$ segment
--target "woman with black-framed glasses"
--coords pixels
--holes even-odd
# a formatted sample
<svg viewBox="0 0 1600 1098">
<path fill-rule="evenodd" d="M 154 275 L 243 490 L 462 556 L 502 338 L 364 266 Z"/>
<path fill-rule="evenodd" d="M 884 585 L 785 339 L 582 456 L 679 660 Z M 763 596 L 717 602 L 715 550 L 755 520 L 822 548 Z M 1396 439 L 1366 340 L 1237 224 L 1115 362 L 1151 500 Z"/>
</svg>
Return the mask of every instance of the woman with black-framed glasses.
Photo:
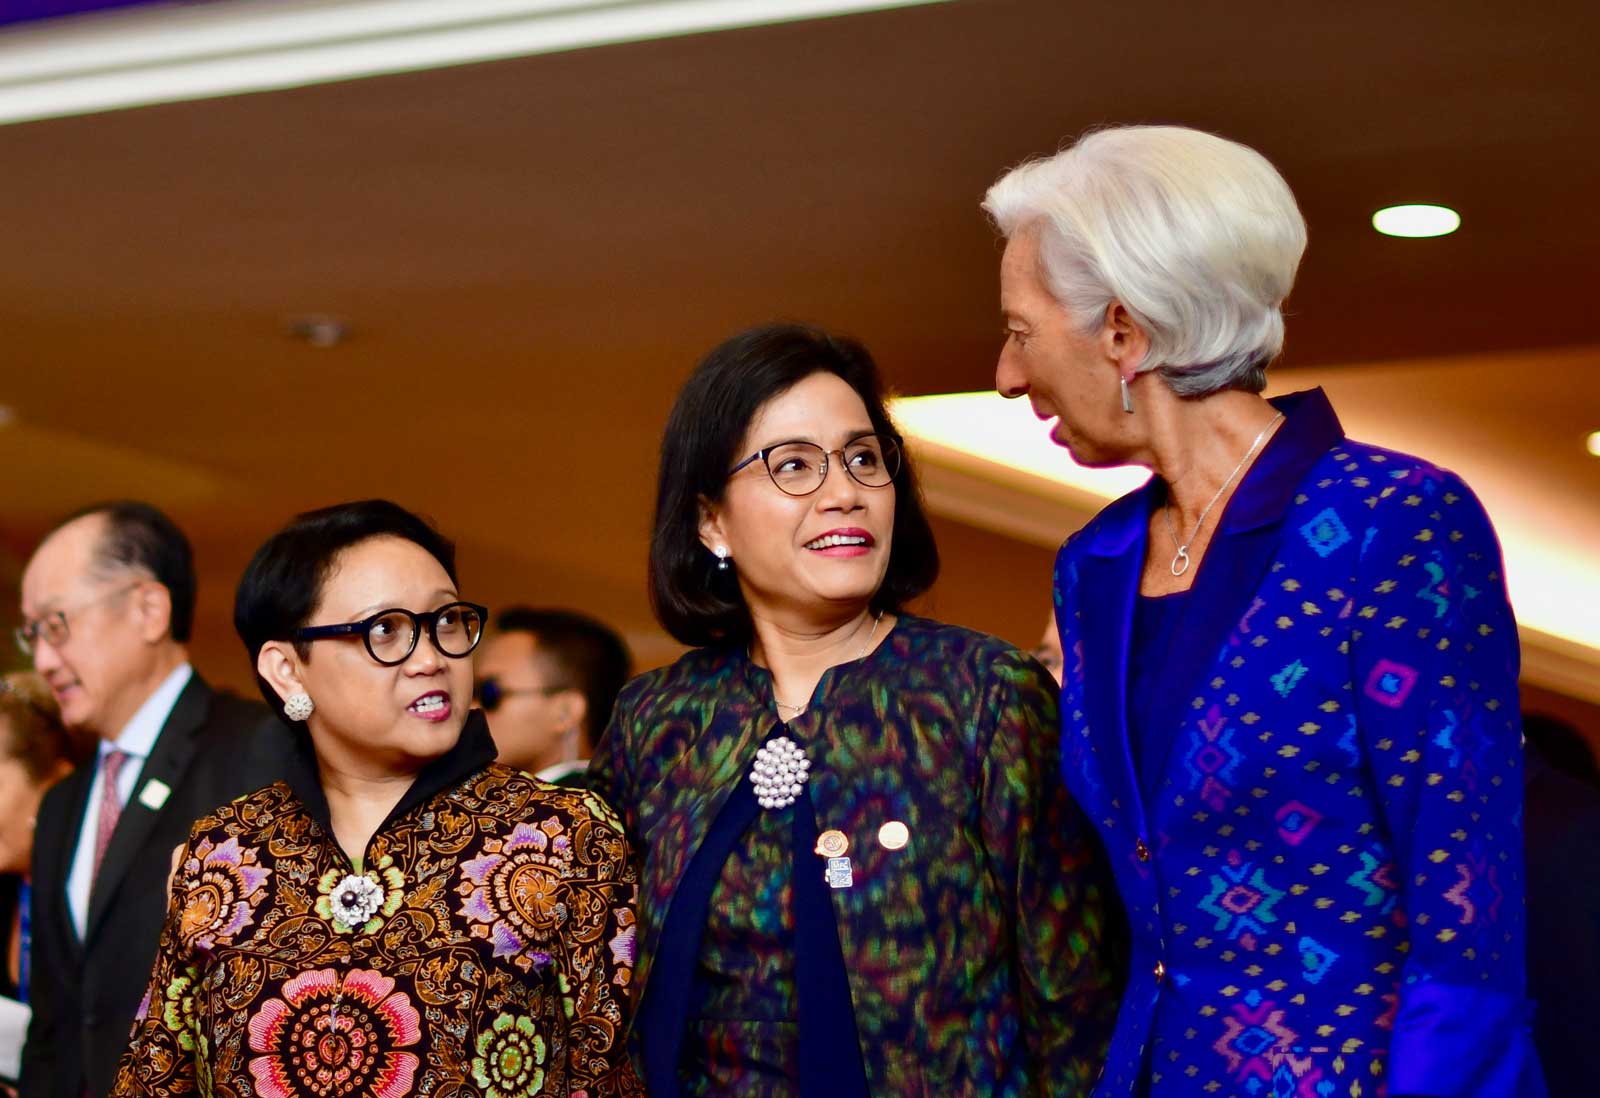
<svg viewBox="0 0 1600 1098">
<path fill-rule="evenodd" d="M 624 1051 L 634 928 L 634 878 L 620 824 L 594 795 L 547 785 L 499 764 L 482 713 L 470 710 L 473 654 L 488 612 L 458 595 L 453 546 L 424 520 L 387 501 L 365 501 L 302 514 L 264 544 L 246 570 L 236 598 L 235 621 L 268 702 L 294 731 L 286 779 L 224 806 L 198 822 L 176 857 L 172 903 L 151 983 L 115 1088 L 116 1095 L 206 1093 L 373 1098 L 412 1093 L 635 1095 L 641 1092 Z"/>
<path fill-rule="evenodd" d="M 618 809 L 640 861 L 637 1057 L 652 1098 L 854 1098 L 914 1095 L 1085 1095 L 1102 1062 L 1118 1003 L 1117 921 L 1109 874 L 1090 829 L 1065 792 L 1056 763 L 1056 689 L 1032 658 L 995 638 L 905 613 L 905 605 L 932 585 L 939 563 L 913 470 L 885 409 L 876 367 L 861 345 L 809 328 L 777 324 L 743 333 L 711 351 L 681 391 L 664 434 L 650 568 L 654 606 L 665 628 L 695 651 L 625 687 L 589 771 L 594 787 Z"/>
</svg>

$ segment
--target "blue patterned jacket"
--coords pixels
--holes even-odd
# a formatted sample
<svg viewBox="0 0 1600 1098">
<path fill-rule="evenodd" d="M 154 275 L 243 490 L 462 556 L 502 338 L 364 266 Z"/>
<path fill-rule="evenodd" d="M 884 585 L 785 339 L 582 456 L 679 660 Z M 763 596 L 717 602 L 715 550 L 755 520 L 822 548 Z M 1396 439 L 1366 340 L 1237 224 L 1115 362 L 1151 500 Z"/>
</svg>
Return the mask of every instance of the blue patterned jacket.
<svg viewBox="0 0 1600 1098">
<path fill-rule="evenodd" d="M 1479 503 L 1458 477 L 1412 457 L 1348 441 L 1321 390 L 1315 390 L 1275 400 L 1288 419 L 1232 497 L 1194 582 L 1154 716 L 1151 744 L 1167 753 L 1151 798 L 1141 794 L 1126 733 L 1129 636 L 1152 507 L 1164 497 L 1157 481 L 1111 504 L 1060 550 L 1054 592 L 1065 660 L 1062 757 L 1066 783 L 1102 833 L 1134 931 L 1133 971 L 1098 1096 L 1127 1096 L 1145 1075 L 1153 1097 L 1200 1096 L 1542 1095 L 1525 1005 L 1518 646 L 1494 532 Z"/>
</svg>

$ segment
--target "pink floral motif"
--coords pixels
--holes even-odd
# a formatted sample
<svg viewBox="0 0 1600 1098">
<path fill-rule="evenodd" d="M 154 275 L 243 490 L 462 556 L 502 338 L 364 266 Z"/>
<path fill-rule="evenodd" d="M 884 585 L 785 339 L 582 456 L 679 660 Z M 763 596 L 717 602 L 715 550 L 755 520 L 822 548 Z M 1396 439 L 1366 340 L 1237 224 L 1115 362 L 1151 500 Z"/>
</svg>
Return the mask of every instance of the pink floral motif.
<svg viewBox="0 0 1600 1098">
<path fill-rule="evenodd" d="M 256 906 L 263 898 L 272 871 L 259 865 L 256 848 L 240 848 L 237 838 L 230 837 L 217 846 L 208 839 L 201 840 L 180 868 L 180 879 L 184 884 L 179 937 L 186 947 L 207 951 L 215 949 L 219 941 L 227 942 L 249 925 Z"/>
<path fill-rule="evenodd" d="M 1231 1016 L 1223 1019 L 1223 1032 L 1211 1047 L 1226 1059 L 1228 1072 L 1241 1084 L 1253 1079 L 1264 1085 L 1273 1081 L 1275 1063 L 1298 1044 L 1298 1034 L 1284 1025 L 1284 1012 L 1274 1001 L 1266 999 L 1253 989 L 1231 1007 Z"/>
<path fill-rule="evenodd" d="M 409 1093 L 420 1061 L 416 1054 L 397 1050 L 420 1043 L 420 1017 L 404 993 L 394 991 L 394 980 L 372 970 L 352 969 L 341 980 L 333 969 L 304 972 L 284 984 L 281 998 L 269 999 L 248 1023 L 251 1050 L 263 1054 L 247 1064 L 261 1098 L 398 1098 Z"/>
<path fill-rule="evenodd" d="M 549 954 L 529 948 L 534 944 L 551 942 L 568 917 L 567 886 L 572 857 L 571 841 L 559 819 L 551 818 L 536 826 L 520 822 L 504 840 L 491 839 L 484 842 L 485 855 L 461 863 L 462 882 L 456 887 L 464 902 L 457 913 L 474 922 L 472 933 L 493 943 L 495 958 L 508 958 L 525 971 L 550 961 Z"/>
</svg>

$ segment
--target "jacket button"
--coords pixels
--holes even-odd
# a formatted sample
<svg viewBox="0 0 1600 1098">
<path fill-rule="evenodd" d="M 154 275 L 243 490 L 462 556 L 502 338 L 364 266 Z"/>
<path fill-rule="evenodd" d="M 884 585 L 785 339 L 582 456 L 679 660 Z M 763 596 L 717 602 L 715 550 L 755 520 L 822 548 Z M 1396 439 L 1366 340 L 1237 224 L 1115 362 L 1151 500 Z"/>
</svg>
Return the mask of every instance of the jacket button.
<svg viewBox="0 0 1600 1098">
<path fill-rule="evenodd" d="M 1151 851 L 1143 837 L 1137 839 L 1135 849 L 1137 859 L 1141 862 L 1149 862 L 1151 858 Z"/>
<path fill-rule="evenodd" d="M 1163 961 L 1158 960 L 1155 965 L 1153 971 L 1156 981 L 1159 983 L 1164 980 L 1166 969 Z"/>
</svg>

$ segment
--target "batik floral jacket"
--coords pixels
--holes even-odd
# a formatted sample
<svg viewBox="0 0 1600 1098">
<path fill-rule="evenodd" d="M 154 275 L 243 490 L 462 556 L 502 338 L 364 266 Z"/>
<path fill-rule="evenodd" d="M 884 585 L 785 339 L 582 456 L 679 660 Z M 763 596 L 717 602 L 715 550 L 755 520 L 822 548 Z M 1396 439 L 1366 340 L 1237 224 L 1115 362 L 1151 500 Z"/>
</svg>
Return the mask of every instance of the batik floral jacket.
<svg viewBox="0 0 1600 1098">
<path fill-rule="evenodd" d="M 634 882 L 621 829 L 609 810 L 591 794 L 550 786 L 498 764 L 482 715 L 473 714 L 453 751 L 430 764 L 375 835 L 356 867 L 334 841 L 313 760 L 303 746 L 288 779 L 235 801 L 196 823 L 176 871 L 172 903 L 152 980 L 113 1092 L 118 1096 L 199 1094 L 249 1098 L 398 1098 L 402 1095 L 629 1095 L 642 1093 L 623 1054 L 634 946 Z"/>
</svg>

